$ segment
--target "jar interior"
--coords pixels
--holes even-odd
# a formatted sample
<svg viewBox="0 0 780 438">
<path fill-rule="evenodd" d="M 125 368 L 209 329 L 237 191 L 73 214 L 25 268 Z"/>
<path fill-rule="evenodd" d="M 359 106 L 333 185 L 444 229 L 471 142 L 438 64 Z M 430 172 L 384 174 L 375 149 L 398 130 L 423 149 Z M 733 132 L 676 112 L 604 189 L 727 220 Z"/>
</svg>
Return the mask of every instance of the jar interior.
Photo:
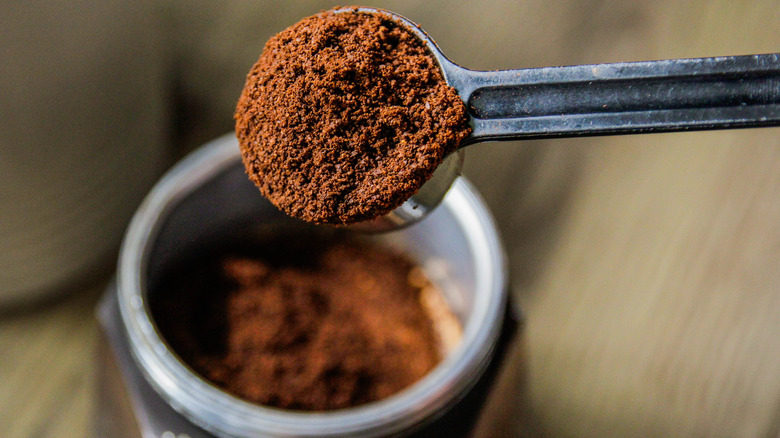
<svg viewBox="0 0 780 438">
<path fill-rule="evenodd" d="M 432 218 L 414 226 L 390 233 L 369 235 L 329 226 L 317 226 L 286 216 L 268 202 L 247 178 L 240 162 L 230 164 L 190 192 L 181 195 L 164 210 L 158 230 L 150 248 L 146 270 L 146 302 L 149 307 L 153 325 L 176 359 L 192 372 L 210 382 L 191 362 L 194 350 L 188 348 L 188 354 L 181 355 L 177 345 L 200 345 L 197 351 L 224 351 L 226 344 L 223 294 L 215 290 L 216 295 L 210 294 L 211 287 L 222 288 L 205 276 L 196 281 L 196 290 L 206 288 L 206 295 L 192 289 L 183 297 L 193 297 L 193 293 L 205 300 L 202 305 L 191 301 L 170 307 L 172 298 L 167 299 L 167 309 L 176 309 L 171 313 L 161 313 L 158 303 L 166 301 L 164 294 L 181 289 L 168 282 L 171 272 L 179 275 L 204 264 L 192 261 L 208 259 L 216 261 L 231 253 L 252 253 L 270 242 L 274 253 L 298 242 L 292 254 L 304 254 L 311 251 L 313 242 L 345 238 L 356 239 L 370 245 L 390 247 L 403 253 L 424 272 L 434 289 L 425 289 L 426 300 L 421 294 L 419 306 L 425 308 L 439 340 L 434 348 L 438 350 L 439 362 L 459 346 L 473 300 L 474 261 L 461 231 L 455 228 L 457 221 L 452 218 Z M 170 338 L 171 322 L 167 315 L 183 315 L 181 311 L 196 316 L 202 323 L 176 324 L 176 334 L 186 329 L 188 342 L 182 343 L 180 334 Z M 407 359 L 390 368 L 384 376 L 400 372 L 411 362 Z M 373 321 L 383 319 L 389 309 L 385 308 Z M 245 394 L 245 385 L 241 385 L 233 395 Z M 217 332 L 202 328 L 205 323 L 207 327 L 223 327 Z M 383 368 L 391 353 L 374 368 Z M 377 400 L 387 396 L 355 396 Z M 357 402 L 348 402 L 348 406 L 359 406 L 367 401 Z M 420 353 L 412 356 L 418 361 L 427 356 Z M 329 404 L 324 395 L 317 403 Z M 193 272 L 200 277 L 202 269 L 195 268 Z M 448 210 L 440 209 L 440 214 L 450 214 Z M 431 290 L 436 297 L 431 306 Z M 387 304 L 394 308 L 395 299 Z M 291 388 L 287 395 L 298 390 Z"/>
<path fill-rule="evenodd" d="M 241 163 L 237 161 L 219 172 L 195 190 L 185 195 L 169 208 L 150 249 L 146 267 L 147 292 L 156 290 L 164 273 L 189 255 L 207 248 L 223 247 L 245 238 L 247 234 L 267 233 L 276 230 L 295 228 L 307 232 L 319 227 L 286 216 L 267 201 L 247 178 Z M 361 236 L 365 240 L 374 241 L 399 249 L 407 254 L 424 269 L 432 282 L 440 289 L 447 304 L 462 326 L 466 326 L 473 305 L 476 275 L 472 251 L 457 222 L 448 209 L 438 208 L 425 221 L 404 229 L 384 234 Z"/>
</svg>

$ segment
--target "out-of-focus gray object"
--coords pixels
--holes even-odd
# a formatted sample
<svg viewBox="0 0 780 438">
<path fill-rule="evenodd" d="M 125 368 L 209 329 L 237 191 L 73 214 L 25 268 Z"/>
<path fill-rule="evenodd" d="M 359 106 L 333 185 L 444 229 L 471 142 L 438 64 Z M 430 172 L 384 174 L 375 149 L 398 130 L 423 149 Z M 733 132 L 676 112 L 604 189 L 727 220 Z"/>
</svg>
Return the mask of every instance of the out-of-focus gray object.
<svg viewBox="0 0 780 438">
<path fill-rule="evenodd" d="M 65 2 L 35 0 L 6 4 L 0 17 L 0 172 L 0 307 L 32 301 L 87 280 L 99 267 L 114 264 L 119 239 L 134 209 L 164 167 L 168 115 L 166 104 L 167 59 L 165 45 L 161 43 L 162 19 L 151 3 L 129 3 L 118 0 L 95 2 L 80 0 Z"/>
</svg>

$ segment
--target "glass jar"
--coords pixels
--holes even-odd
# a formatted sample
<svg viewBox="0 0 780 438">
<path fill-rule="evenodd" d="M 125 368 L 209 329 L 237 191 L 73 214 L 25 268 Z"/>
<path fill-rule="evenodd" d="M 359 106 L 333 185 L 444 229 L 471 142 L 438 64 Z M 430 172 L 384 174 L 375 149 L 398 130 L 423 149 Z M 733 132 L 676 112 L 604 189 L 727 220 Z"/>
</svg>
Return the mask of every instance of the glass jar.
<svg viewBox="0 0 780 438">
<path fill-rule="evenodd" d="M 162 339 L 152 320 L 147 298 L 148 288 L 177 256 L 228 230 L 236 230 L 247 224 L 277 224 L 291 221 L 263 198 L 245 174 L 234 135 L 227 135 L 207 144 L 172 169 L 150 193 L 135 216 L 127 232 L 120 255 L 116 284 L 110 288 L 98 311 L 107 341 L 101 353 L 101 411 L 98 416 L 99 436 L 224 437 L 293 437 L 464 436 L 472 425 L 499 360 L 501 346 L 512 331 L 511 319 L 507 323 L 508 295 L 506 259 L 489 211 L 466 179 L 457 180 L 441 204 L 429 217 L 414 226 L 373 237 L 405 250 L 423 266 L 434 259 L 437 272 L 429 276 L 442 290 L 450 309 L 464 327 L 461 342 L 429 374 L 405 390 L 380 401 L 338 411 L 315 413 L 274 409 L 246 402 L 208 383 L 183 364 Z"/>
</svg>

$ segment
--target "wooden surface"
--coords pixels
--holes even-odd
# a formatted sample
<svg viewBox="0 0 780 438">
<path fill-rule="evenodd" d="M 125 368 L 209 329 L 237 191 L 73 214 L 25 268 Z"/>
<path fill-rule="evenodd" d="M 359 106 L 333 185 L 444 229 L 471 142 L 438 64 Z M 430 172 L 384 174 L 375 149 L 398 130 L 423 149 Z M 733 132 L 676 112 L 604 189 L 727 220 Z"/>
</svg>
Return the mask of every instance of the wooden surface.
<svg viewBox="0 0 780 438">
<path fill-rule="evenodd" d="M 85 290 L 76 291 L 65 299 L 34 311 L 3 315 L 0 320 L 0 437 L 16 438 L 71 437 L 89 437 L 92 429 L 91 415 L 95 392 L 95 348 L 98 332 L 93 313 L 95 303 L 104 286 L 100 284 Z"/>
<path fill-rule="evenodd" d="M 474 145 L 467 155 L 467 174 L 485 195 L 503 232 L 510 258 L 513 292 L 528 317 L 478 432 L 479 437 L 550 436 L 667 436 L 780 437 L 780 129 L 728 131 Z M 542 0 L 438 3 L 422 1 L 372 2 L 419 21 L 454 61 L 473 68 L 502 68 L 772 52 L 780 51 L 780 1 L 670 1 L 624 2 L 613 0 L 547 2 Z M 83 437 L 89 435 L 94 385 L 93 348 L 98 334 L 92 312 L 100 285 L 40 309 L 0 317 L 0 437 Z M 302 16 L 331 5 L 324 2 L 294 4 L 285 9 L 246 13 L 252 2 L 234 1 L 193 9 L 178 18 L 197 21 L 204 43 L 188 51 L 190 62 L 202 57 L 199 79 L 184 83 L 185 92 L 208 94 L 209 73 L 230 61 L 208 54 L 229 52 L 225 28 L 226 22 L 244 25 L 262 15 L 262 40 Z M 229 130 L 231 97 L 214 103 L 212 129 L 198 135 L 209 138 Z M 244 71 L 252 61 L 242 57 L 234 71 Z"/>
</svg>

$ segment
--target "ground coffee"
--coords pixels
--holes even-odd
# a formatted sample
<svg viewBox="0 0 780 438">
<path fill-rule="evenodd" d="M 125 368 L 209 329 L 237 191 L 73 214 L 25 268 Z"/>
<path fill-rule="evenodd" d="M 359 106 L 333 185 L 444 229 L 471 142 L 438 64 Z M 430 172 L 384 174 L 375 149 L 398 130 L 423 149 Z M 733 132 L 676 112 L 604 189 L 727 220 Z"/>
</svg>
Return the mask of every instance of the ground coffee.
<svg viewBox="0 0 780 438">
<path fill-rule="evenodd" d="M 150 295 L 152 314 L 164 338 L 181 358 L 199 374 L 228 391 L 252 402 L 281 408 L 318 411 L 351 407 L 390 396 L 415 382 L 432 369 L 441 359 L 441 334 L 437 333 L 425 304 L 425 293 L 433 287 L 408 258 L 394 251 L 337 236 L 299 234 L 279 235 L 271 240 L 225 251 L 210 252 L 209 256 L 189 260 L 172 269 Z"/>
<path fill-rule="evenodd" d="M 371 219 L 386 214 L 414 195 L 445 157 L 470 133 L 465 106 L 455 90 L 447 85 L 434 59 L 415 35 L 383 13 L 345 12 L 328 11 L 305 19 L 268 40 L 261 57 L 250 71 L 235 113 L 237 135 L 249 177 L 276 206 L 291 215 L 316 223 L 347 224 Z"/>
</svg>

